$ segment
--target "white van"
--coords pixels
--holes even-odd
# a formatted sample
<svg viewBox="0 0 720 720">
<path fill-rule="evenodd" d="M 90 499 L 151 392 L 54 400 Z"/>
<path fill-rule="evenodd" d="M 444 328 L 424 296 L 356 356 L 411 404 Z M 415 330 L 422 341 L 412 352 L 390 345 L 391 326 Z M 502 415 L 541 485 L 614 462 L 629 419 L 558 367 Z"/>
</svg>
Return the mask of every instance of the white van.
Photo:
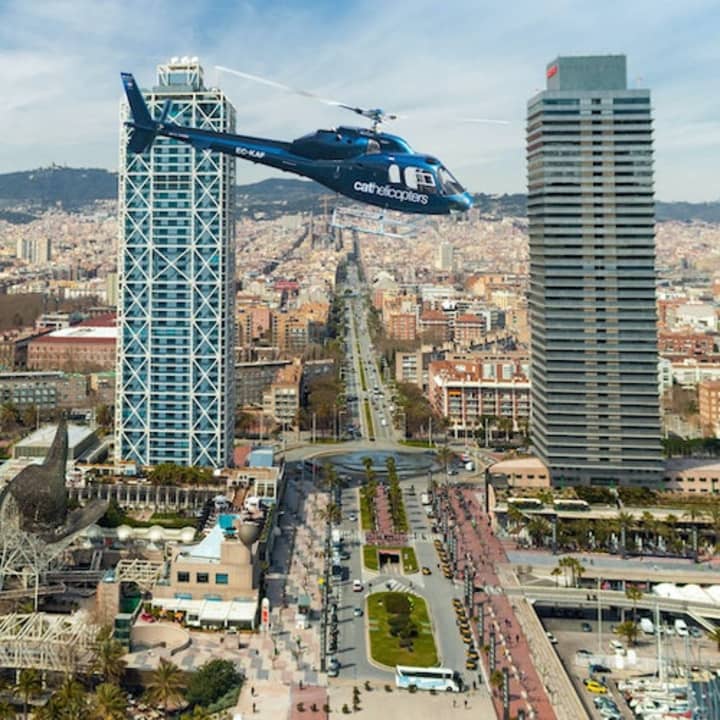
<svg viewBox="0 0 720 720">
<path fill-rule="evenodd" d="M 653 635 L 655 630 L 654 629 L 654 625 L 650 618 L 644 617 L 640 619 L 639 624 L 640 628 L 644 634 L 649 635 Z"/>
<path fill-rule="evenodd" d="M 674 628 L 677 636 L 684 637 L 689 635 L 688 627 L 684 620 L 679 618 L 674 621 Z"/>
</svg>

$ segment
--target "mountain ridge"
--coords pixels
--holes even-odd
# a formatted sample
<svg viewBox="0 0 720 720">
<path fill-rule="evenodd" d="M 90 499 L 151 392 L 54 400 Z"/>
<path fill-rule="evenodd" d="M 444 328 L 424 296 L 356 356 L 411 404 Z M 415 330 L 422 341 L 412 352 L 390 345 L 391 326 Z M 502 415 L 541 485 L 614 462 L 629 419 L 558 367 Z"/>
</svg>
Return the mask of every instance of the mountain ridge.
<svg viewBox="0 0 720 720">
<path fill-rule="evenodd" d="M 70 211 L 90 207 L 97 200 L 114 200 L 117 196 L 117 173 L 97 168 L 73 168 L 53 165 L 47 168 L 0 174 L 0 219 L 19 224 L 31 221 L 40 212 L 51 207 L 59 207 Z M 269 178 L 257 182 L 236 186 L 237 209 L 240 217 L 275 217 L 282 214 L 323 210 L 325 203 L 333 203 L 340 196 L 312 181 L 292 178 Z M 656 216 L 658 221 L 666 220 L 720 222 L 720 201 L 699 203 L 656 201 Z M 526 214 L 527 197 L 524 193 L 506 194 L 474 193 L 475 205 L 481 212 L 501 216 L 522 216 Z"/>
</svg>

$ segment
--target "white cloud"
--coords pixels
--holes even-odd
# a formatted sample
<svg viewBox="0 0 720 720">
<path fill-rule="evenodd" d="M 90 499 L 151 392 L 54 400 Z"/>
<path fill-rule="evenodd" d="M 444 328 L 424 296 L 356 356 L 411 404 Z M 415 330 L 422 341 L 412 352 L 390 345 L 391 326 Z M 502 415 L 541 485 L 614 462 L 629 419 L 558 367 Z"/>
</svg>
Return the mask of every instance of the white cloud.
<svg viewBox="0 0 720 720">
<path fill-rule="evenodd" d="M 75 165 L 115 167 L 117 162 L 119 70 L 133 70 L 143 86 L 153 84 L 155 65 L 174 55 L 200 55 L 210 82 L 215 80 L 213 65 L 220 64 L 275 78 L 346 102 L 406 112 L 411 118 L 392 127 L 417 149 L 440 156 L 471 189 L 496 192 L 525 190 L 524 114 L 526 100 L 544 84 L 544 65 L 558 54 L 627 53 L 631 82 L 638 76 L 654 91 L 658 194 L 666 199 L 712 199 L 720 196 L 716 175 L 707 161 L 691 166 L 697 154 L 678 151 L 687 145 L 718 161 L 717 126 L 718 114 L 715 72 L 720 55 L 714 32 L 720 19 L 716 4 L 708 1 L 662 4 L 649 0 L 597 2 L 562 0 L 505 4 L 464 0 L 382 3 L 376 0 L 340 4 L 326 0 L 291 2 L 204 3 L 164 0 L 159 2 L 71 0 L 29 3 L 16 1 L 0 5 L 0 62 L 4 111 L 0 116 L 0 172 L 29 168 L 55 161 Z M 354 123 L 354 118 L 337 110 L 224 75 L 220 80 L 237 107 L 239 132 L 289 139 L 319 127 Z M 466 126 L 454 120 L 467 115 L 504 118 L 515 122 L 509 126 Z M 263 168 L 240 164 L 240 182 L 268 175 Z M 691 185 L 677 179 L 695 177 Z"/>
</svg>

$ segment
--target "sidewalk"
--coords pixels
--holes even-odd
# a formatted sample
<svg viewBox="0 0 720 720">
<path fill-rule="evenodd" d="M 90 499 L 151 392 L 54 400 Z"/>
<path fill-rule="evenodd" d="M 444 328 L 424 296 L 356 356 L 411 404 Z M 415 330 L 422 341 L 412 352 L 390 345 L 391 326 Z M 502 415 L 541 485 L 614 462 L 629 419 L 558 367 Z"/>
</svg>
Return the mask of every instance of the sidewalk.
<svg viewBox="0 0 720 720">
<path fill-rule="evenodd" d="M 455 526 L 448 531 L 456 537 L 458 577 L 462 579 L 465 566 L 469 565 L 476 570 L 474 586 L 484 588 L 486 592 L 474 592 L 473 603 L 483 602 L 485 609 L 485 635 L 479 642 L 480 655 L 489 672 L 489 656 L 481 649 L 489 643 L 490 632 L 494 632 L 496 641 L 496 669 L 508 668 L 510 679 L 510 716 L 517 716 L 518 710 L 523 710 L 530 719 L 553 720 L 557 716 L 535 667 L 527 639 L 508 599 L 502 592 L 496 567 L 508 563 L 504 549 L 493 533 L 477 499 L 475 490 L 456 488 L 441 488 L 441 505 L 455 520 Z M 497 691 L 492 694 L 497 716 L 502 718 L 502 695 Z"/>
</svg>

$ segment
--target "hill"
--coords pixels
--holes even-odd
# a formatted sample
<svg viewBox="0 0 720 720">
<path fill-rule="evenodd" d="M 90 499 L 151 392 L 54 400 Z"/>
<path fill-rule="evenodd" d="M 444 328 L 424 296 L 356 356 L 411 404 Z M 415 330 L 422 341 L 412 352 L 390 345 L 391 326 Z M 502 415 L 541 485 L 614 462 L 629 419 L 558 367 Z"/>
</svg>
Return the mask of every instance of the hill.
<svg viewBox="0 0 720 720">
<path fill-rule="evenodd" d="M 27 222 L 44 209 L 58 206 L 71 211 L 92 205 L 97 200 L 114 200 L 117 196 L 117 174 L 101 169 L 52 166 L 47 168 L 0 175 L 0 218 L 15 223 Z M 338 196 L 329 190 L 311 181 L 291 178 L 273 178 L 254 183 L 236 186 L 236 195 L 239 214 L 243 216 L 257 216 L 274 217 L 281 214 L 323 210 L 324 195 L 331 205 Z M 657 220 L 663 220 L 720 222 L 720 202 L 697 203 L 657 201 L 656 206 Z M 525 194 L 498 195 L 483 193 L 475 193 L 476 207 L 483 213 L 499 216 L 525 216 L 527 201 Z"/>
</svg>

